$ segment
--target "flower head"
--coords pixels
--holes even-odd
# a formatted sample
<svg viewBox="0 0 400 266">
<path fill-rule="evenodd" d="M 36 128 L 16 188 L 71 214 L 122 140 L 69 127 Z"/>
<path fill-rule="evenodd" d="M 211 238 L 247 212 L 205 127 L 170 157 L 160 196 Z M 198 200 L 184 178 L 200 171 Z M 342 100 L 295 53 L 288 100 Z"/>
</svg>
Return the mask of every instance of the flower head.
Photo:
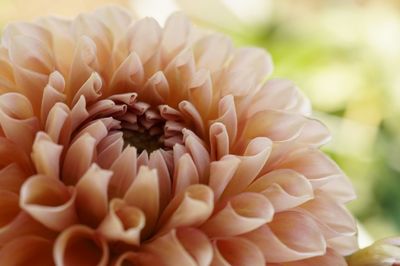
<svg viewBox="0 0 400 266">
<path fill-rule="evenodd" d="M 0 53 L 0 264 L 77 265 L 201 265 L 263 265 L 267 262 L 288 265 L 345 265 L 343 257 L 357 249 L 355 222 L 343 204 L 354 198 L 353 188 L 342 171 L 317 148 L 330 137 L 322 123 L 309 117 L 311 108 L 308 101 L 292 83 L 284 80 L 266 80 L 272 71 L 271 57 L 263 50 L 256 48 L 233 48 L 230 39 L 220 34 L 205 33 L 193 27 L 182 14 L 172 14 L 163 28 L 152 18 L 135 20 L 125 11 L 115 7 L 107 7 L 79 16 L 72 21 L 53 17 L 44 17 L 32 23 L 11 23 L 3 33 Z"/>
</svg>

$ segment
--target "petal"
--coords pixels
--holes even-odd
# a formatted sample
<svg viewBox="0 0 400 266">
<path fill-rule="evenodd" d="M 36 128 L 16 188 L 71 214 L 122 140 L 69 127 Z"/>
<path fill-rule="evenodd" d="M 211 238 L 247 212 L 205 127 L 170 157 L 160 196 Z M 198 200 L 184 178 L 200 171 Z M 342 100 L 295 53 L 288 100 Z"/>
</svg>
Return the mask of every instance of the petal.
<svg viewBox="0 0 400 266">
<path fill-rule="evenodd" d="M 211 266 L 226 266 L 230 265 L 245 266 L 249 265 L 260 266 L 267 265 L 261 252 L 258 247 L 249 241 L 244 239 L 235 237 L 229 238 L 222 238 L 218 239 L 213 242 L 214 253 L 214 257 Z"/>
<path fill-rule="evenodd" d="M 0 254 L 0 264 L 3 265 L 54 265 L 52 257 L 52 243 L 48 240 L 40 237 L 34 236 L 26 236 L 15 239 L 8 243 L 1 249 Z"/>
<path fill-rule="evenodd" d="M 318 226 L 312 218 L 306 215 L 296 212 L 288 211 L 275 214 L 274 218 L 272 222 L 244 235 L 243 236 L 257 245 L 264 255 L 267 261 L 276 263 L 283 262 L 296 261 L 302 259 L 323 255 L 326 250 L 326 243 L 321 231 L 318 228 Z"/>
<path fill-rule="evenodd" d="M 175 196 L 164 211 L 159 220 L 158 223 L 160 229 L 158 233 L 161 234 L 170 230 L 170 229 L 189 226 L 196 227 L 200 225 L 206 221 L 212 213 L 214 205 L 213 192 L 208 186 L 197 184 L 188 187 L 181 193 Z"/>
<path fill-rule="evenodd" d="M 129 188 L 124 197 L 124 200 L 128 205 L 137 207 L 143 211 L 146 217 L 146 226 L 143 230 L 143 237 L 148 236 L 151 232 L 157 220 L 159 212 L 160 200 L 159 183 L 157 174 L 156 170 L 151 170 L 147 167 L 143 167 L 140 168 L 138 173 L 134 181 Z"/>
<path fill-rule="evenodd" d="M 110 169 L 113 173 L 112 177 L 109 184 L 109 194 L 110 198 L 118 197 L 122 198 L 133 181 L 136 175 L 137 163 L 136 164 L 137 158 L 137 152 L 135 147 L 128 146 L 124 150 L 119 156 L 113 163 Z"/>
<path fill-rule="evenodd" d="M 49 111 L 45 125 L 45 131 L 51 138 L 54 142 L 59 144 L 66 145 L 68 141 L 69 143 L 71 131 L 71 123 L 70 110 L 66 104 L 62 103 L 56 103 Z"/>
<path fill-rule="evenodd" d="M 54 178 L 38 175 L 29 178 L 23 185 L 21 189 L 20 202 L 20 207 L 32 216 L 32 217 L 52 230 L 61 231 L 73 224 L 77 222 L 77 218 L 75 210 L 75 202 L 76 194 L 75 190 L 65 187 L 63 183 Z"/>
<path fill-rule="evenodd" d="M 174 195 L 180 194 L 183 191 L 189 186 L 194 184 L 198 184 L 199 182 L 199 178 L 196 167 L 190 155 L 186 153 L 180 157 L 178 161 L 175 165 L 175 170 L 173 180 L 173 187 Z"/>
<path fill-rule="evenodd" d="M 110 241 L 122 241 L 125 243 L 140 246 L 140 237 L 141 231 L 145 225 L 145 216 L 143 212 L 136 207 L 128 206 L 123 200 L 119 199 L 113 199 L 110 204 L 109 214 L 107 215 L 99 226 L 98 229 L 105 238 Z"/>
<path fill-rule="evenodd" d="M 31 156 L 36 168 L 37 173 L 40 174 L 55 178 L 59 178 L 60 161 L 60 157 L 62 152 L 63 146 L 55 144 L 47 134 L 43 132 L 39 132 L 36 136 L 36 138 L 32 148 L 32 152 Z"/>
<path fill-rule="evenodd" d="M 245 233 L 253 230 L 272 220 L 274 213 L 273 205 L 263 196 L 257 193 L 246 192 L 235 196 L 230 199 L 223 208 L 217 206 L 214 215 L 200 228 L 210 236 L 215 237 L 233 236 Z"/>
<path fill-rule="evenodd" d="M 53 251 L 53 255 L 56 265 L 62 266 L 85 265 L 91 265 L 106 266 L 109 258 L 109 253 L 106 241 L 92 229 L 88 227 L 80 225 L 76 225 L 70 227 L 61 233 L 56 240 Z"/>
<path fill-rule="evenodd" d="M 225 125 L 229 138 L 230 144 L 234 143 L 236 138 L 238 128 L 237 121 L 237 116 L 235 106 L 234 99 L 232 95 L 227 95 L 220 100 L 218 104 L 218 115 L 219 117 L 215 120 L 212 122 L 220 122 Z"/>
<path fill-rule="evenodd" d="M 220 123 L 221 122 L 212 123 L 209 129 L 210 146 L 211 152 L 210 150 L 211 161 L 214 161 L 219 160 L 226 155 L 229 154 L 229 138 L 227 130 L 224 124 Z"/>
<path fill-rule="evenodd" d="M 278 212 L 298 206 L 314 197 L 313 189 L 308 179 L 296 172 L 288 169 L 280 169 L 271 172 L 255 180 L 245 191 L 257 192 L 266 196 L 272 203 L 276 212 Z"/>
<path fill-rule="evenodd" d="M 213 88 L 212 87 L 212 82 L 209 70 L 201 69 L 195 73 L 188 87 L 189 97 L 190 102 L 194 105 L 201 115 L 202 115 L 203 119 L 207 117 L 211 110 Z"/>
<path fill-rule="evenodd" d="M 89 168 L 76 185 L 77 195 L 76 200 L 76 204 L 77 212 L 79 217 L 82 222 L 92 226 L 97 226 L 104 217 L 106 216 L 108 208 L 108 201 L 107 190 L 110 179 L 112 175 L 111 171 L 101 169 L 95 164 L 91 164 L 93 165 Z"/>
<path fill-rule="evenodd" d="M 14 163 L 13 163 L 6 166 L 0 170 L 0 190 L 6 190 L 10 192 L 17 193 L 19 193 L 21 185 L 22 185 L 25 180 L 28 176 L 18 164 Z"/>
<path fill-rule="evenodd" d="M 103 86 L 101 77 L 97 72 L 93 72 L 87 80 L 86 80 L 73 97 L 71 105 L 75 105 L 76 104 L 82 94 L 85 98 L 87 103 L 89 104 L 95 101 L 102 95 L 101 91 L 102 87 Z"/>
</svg>

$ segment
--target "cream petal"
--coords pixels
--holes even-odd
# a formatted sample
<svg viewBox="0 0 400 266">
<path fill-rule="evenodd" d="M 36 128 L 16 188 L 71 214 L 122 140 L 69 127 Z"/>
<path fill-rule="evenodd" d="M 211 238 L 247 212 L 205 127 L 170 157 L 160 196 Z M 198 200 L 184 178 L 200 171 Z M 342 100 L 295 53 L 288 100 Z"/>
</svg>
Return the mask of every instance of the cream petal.
<svg viewBox="0 0 400 266">
<path fill-rule="evenodd" d="M 199 230 L 192 228 L 181 228 L 172 230 L 168 233 L 156 239 L 145 246 L 145 250 L 146 250 L 159 257 L 165 266 L 184 265 L 190 266 L 191 265 L 210 265 L 212 254 L 212 248 L 210 243 L 206 236 Z"/>
<path fill-rule="evenodd" d="M 158 182 L 159 186 L 160 208 L 163 209 L 167 204 L 170 200 L 171 196 L 171 178 L 169 173 L 168 168 L 160 151 L 161 150 L 156 150 L 151 153 L 147 164 L 150 169 L 154 169 L 157 170 Z"/>
<path fill-rule="evenodd" d="M 327 143 L 330 141 L 331 137 L 329 130 L 326 126 L 319 121 L 317 120 L 312 119 L 308 119 L 304 125 L 304 126 L 301 131 L 299 136 L 296 139 L 297 142 L 312 145 L 318 147 Z"/>
<path fill-rule="evenodd" d="M 186 129 L 182 130 L 185 146 L 188 150 L 197 168 L 199 176 L 199 181 L 203 184 L 208 183 L 209 173 L 210 156 L 208 151 L 205 147 L 203 142 L 194 133 Z"/>
<path fill-rule="evenodd" d="M 50 46 L 51 40 L 51 35 L 49 31 L 43 27 L 35 23 L 23 22 L 14 22 L 7 25 L 6 26 L 3 31 L 1 43 L 5 48 L 10 49 L 12 43 L 12 39 L 16 36 L 27 36 L 36 40 L 44 42 L 48 46 Z"/>
<path fill-rule="evenodd" d="M 233 50 L 233 46 L 232 42 L 229 38 L 222 34 L 211 34 L 202 38 L 194 44 L 194 51 L 196 59 L 196 66 L 199 68 L 203 68 L 207 69 L 212 73 L 216 72 L 222 69 L 224 65 L 228 59 L 231 55 Z"/>
<path fill-rule="evenodd" d="M 89 104 L 97 100 L 102 94 L 101 90 L 103 85 L 101 77 L 97 72 L 93 72 L 87 80 L 79 89 L 75 95 L 73 96 L 72 103 L 70 104 L 74 105 L 76 104 L 82 94 L 85 98 L 87 103 Z"/>
<path fill-rule="evenodd" d="M 314 198 L 313 188 L 307 178 L 292 170 L 286 169 L 278 169 L 256 179 L 246 190 L 247 191 L 260 193 L 266 196 L 272 203 L 276 212 L 278 212 L 298 206 Z"/>
<path fill-rule="evenodd" d="M 22 185 L 25 180 L 28 176 L 28 174 L 18 165 L 19 164 L 13 163 L 6 166 L 0 170 L 0 190 L 4 190 L 15 193 L 19 193 L 21 185 Z"/>
<path fill-rule="evenodd" d="M 54 143 L 58 143 L 62 145 L 66 145 L 70 140 L 71 130 L 72 123 L 70 115 L 70 110 L 66 104 L 58 102 L 49 111 L 45 125 L 45 131 L 50 137 Z"/>
<path fill-rule="evenodd" d="M 160 206 L 160 202 L 159 181 L 156 170 L 151 170 L 147 167 L 140 167 L 139 171 L 134 181 L 129 188 L 124 197 L 125 202 L 129 205 L 137 207 L 142 210 L 145 214 L 146 218 L 146 226 L 143 231 L 143 238 L 149 235 L 153 229 L 158 218 L 159 210 Z"/>
<path fill-rule="evenodd" d="M 32 107 L 29 101 L 26 97 L 21 94 L 17 93 L 7 93 L 0 96 L 0 123 L 2 130 L 7 138 L 16 143 L 20 146 L 29 154 L 31 150 L 34 137 L 36 133 L 39 129 L 39 123 L 37 118 L 33 116 L 33 112 Z"/>
<path fill-rule="evenodd" d="M 195 73 L 188 87 L 188 97 L 190 101 L 195 107 L 202 116 L 203 119 L 207 118 L 211 110 L 212 104 L 213 89 L 212 85 L 212 81 L 209 70 L 201 69 Z"/>
<path fill-rule="evenodd" d="M 196 167 L 192 159 L 189 154 L 186 153 L 180 157 L 178 161 L 175 165 L 175 169 L 173 179 L 173 194 L 175 195 L 179 194 L 185 190 L 188 186 L 199 183 L 199 179 Z"/>
<path fill-rule="evenodd" d="M 65 156 L 64 163 L 62 167 L 62 178 L 64 183 L 69 184 L 76 184 L 92 163 L 94 159 L 96 139 L 86 133 L 74 142 L 72 144 L 67 151 Z"/>
<path fill-rule="evenodd" d="M 158 23 L 155 19 L 151 18 L 145 18 L 135 22 L 133 26 L 128 30 L 126 39 L 127 38 L 128 42 L 129 52 L 135 52 L 139 56 L 140 60 L 143 64 L 147 63 L 154 54 L 158 51 L 162 35 L 161 29 Z"/>
<path fill-rule="evenodd" d="M 58 102 L 65 103 L 65 94 L 64 96 L 65 81 L 62 75 L 57 71 L 55 71 L 50 74 L 48 83 L 43 91 L 43 95 L 41 105 L 41 110 L 40 115 L 42 126 L 44 126 L 51 108 Z"/>
<path fill-rule="evenodd" d="M 257 245 L 264 255 L 265 259 L 269 262 L 276 263 L 294 261 L 324 255 L 326 250 L 326 243 L 321 231 L 318 228 L 318 226 L 312 218 L 299 212 L 288 211 L 275 214 L 274 219 L 270 223 L 244 235 L 243 236 Z"/>
<path fill-rule="evenodd" d="M 251 140 L 246 149 L 243 156 L 238 156 L 240 163 L 236 172 L 234 176 L 230 181 L 223 194 L 221 198 L 225 198 L 238 193 L 244 190 L 257 176 L 265 164 L 270 154 L 272 147 L 271 141 L 267 138 L 259 137 Z"/>
<path fill-rule="evenodd" d="M 172 60 L 186 45 L 188 41 L 191 32 L 191 25 L 188 19 L 183 14 L 179 13 L 175 13 L 168 18 L 164 26 L 161 44 L 162 53 L 162 57 L 164 64 Z"/>
<path fill-rule="evenodd" d="M 124 30 L 132 21 L 132 18 L 130 14 L 127 10 L 116 5 L 111 8 L 108 6 L 97 8 L 94 12 L 96 19 L 102 22 L 109 30 L 112 35 L 114 40 L 119 40 L 123 36 Z"/>
<path fill-rule="evenodd" d="M 134 91 L 138 93 L 141 89 L 144 78 L 144 70 L 139 56 L 133 51 L 118 67 L 113 74 L 110 83 L 108 91 L 105 92 L 108 94 L 114 94 L 130 92 Z"/>
<path fill-rule="evenodd" d="M 212 261 L 211 266 L 227 266 L 231 265 L 244 266 L 250 265 L 259 266 L 263 266 L 267 264 L 259 248 L 248 240 L 236 237 L 230 237 L 228 238 L 220 238 L 213 241 L 214 256 Z"/>
<path fill-rule="evenodd" d="M 218 104 L 218 115 L 219 117 L 215 120 L 212 122 L 220 122 L 225 125 L 229 138 L 230 144 L 231 147 L 231 144 L 235 143 L 235 141 L 238 129 L 237 118 L 235 107 L 234 99 L 232 95 L 227 95 L 220 100 Z M 261 133 L 260 136 L 262 136 Z"/>
<path fill-rule="evenodd" d="M 220 204 L 216 206 L 216 210 L 212 217 L 201 227 L 206 234 L 213 237 L 218 237 L 233 236 L 245 233 L 254 230 L 259 227 L 272 220 L 274 214 L 274 210 L 272 205 L 267 198 L 257 193 L 245 192 L 231 198 L 224 206 Z"/>
<path fill-rule="evenodd" d="M 228 155 L 223 157 L 218 161 L 212 161 L 210 165 L 210 169 L 209 186 L 213 189 L 214 193 L 215 200 L 218 200 L 229 183 L 232 179 L 236 172 L 241 162 L 240 159 L 232 155 Z"/>
<path fill-rule="evenodd" d="M 188 186 L 182 193 L 181 193 L 174 197 L 165 209 L 158 222 L 158 226 L 160 229 L 158 233 L 161 234 L 174 228 L 183 227 L 198 227 L 207 220 L 212 213 L 214 205 L 213 191 L 207 186 L 199 184 Z"/>
<path fill-rule="evenodd" d="M 88 227 L 80 225 L 76 225 L 68 228 L 61 233 L 56 240 L 53 251 L 53 257 L 56 265 L 63 266 L 86 265 L 91 265 L 106 266 L 109 259 L 109 253 L 106 241 L 102 236 L 98 234 L 92 229 Z"/>
<path fill-rule="evenodd" d="M 229 138 L 227 130 L 224 124 L 223 124 L 219 122 L 212 123 L 209 129 L 210 147 L 210 153 L 211 161 L 214 161 L 219 160 L 226 155 L 229 154 Z"/>
<path fill-rule="evenodd" d="M 109 197 L 112 198 L 117 197 L 122 198 L 133 181 L 136 175 L 137 167 L 137 152 L 135 147 L 127 146 L 119 156 L 113 163 L 110 168 L 113 173 L 112 177 L 109 184 Z"/>
<path fill-rule="evenodd" d="M 20 204 L 21 208 L 31 215 L 35 219 L 50 229 L 57 231 L 61 231 L 73 224 L 77 222 L 77 218 L 75 208 L 75 202 L 76 194 L 75 190 L 65 187 L 63 183 L 54 178 L 41 175 L 37 175 L 29 178 L 23 185 L 20 192 Z"/>
<path fill-rule="evenodd" d="M 91 226 L 97 226 L 106 215 L 108 208 L 108 200 L 107 191 L 109 182 L 112 175 L 111 171 L 101 169 L 95 164 L 93 164 L 80 179 L 76 186 L 77 194 L 76 199 L 76 203 L 77 213 L 79 217 L 80 221 Z"/>
<path fill-rule="evenodd" d="M 52 243 L 47 239 L 35 236 L 26 236 L 15 239 L 8 243 L 1 249 L 0 254 L 0 265 L 35 265 L 50 266 L 54 265 L 52 257 Z"/>
<path fill-rule="evenodd" d="M 59 178 L 60 160 L 61 155 L 63 147 L 60 145 L 55 144 L 52 140 L 47 134 L 43 132 L 39 132 L 36 136 L 32 149 L 33 150 L 31 156 L 33 162 L 35 166 L 37 173 L 40 174 L 55 178 Z"/>
<path fill-rule="evenodd" d="M 68 102 L 72 102 L 73 98 L 76 93 L 87 80 L 92 73 L 96 71 L 98 67 L 97 50 L 96 44 L 93 40 L 86 36 L 81 36 L 78 40 L 75 49 L 72 62 L 71 63 L 70 71 L 68 75 L 67 84 L 66 94 Z"/>
<path fill-rule="evenodd" d="M 136 207 L 128 206 L 123 200 L 119 199 L 113 199 L 110 203 L 110 208 L 108 214 L 101 223 L 98 228 L 99 232 L 109 241 L 122 241 L 125 243 L 140 246 L 140 237 L 141 231 L 145 225 L 145 214 L 141 210 Z"/>
</svg>

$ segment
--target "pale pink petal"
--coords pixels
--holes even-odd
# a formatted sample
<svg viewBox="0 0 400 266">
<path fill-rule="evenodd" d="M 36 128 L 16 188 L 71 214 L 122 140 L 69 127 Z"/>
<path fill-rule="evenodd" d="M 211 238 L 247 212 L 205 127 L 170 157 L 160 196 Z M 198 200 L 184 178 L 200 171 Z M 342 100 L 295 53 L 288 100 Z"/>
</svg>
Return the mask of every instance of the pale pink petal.
<svg viewBox="0 0 400 266">
<path fill-rule="evenodd" d="M 99 232 L 109 241 L 122 241 L 127 244 L 138 245 L 140 244 L 140 237 L 141 231 L 145 225 L 145 215 L 140 209 L 136 207 L 128 206 L 123 200 L 119 199 L 113 199 L 110 203 L 109 213 L 102 221 L 98 228 Z"/>
<path fill-rule="evenodd" d="M 157 174 L 156 170 L 151 170 L 146 167 L 141 167 L 134 181 L 129 188 L 124 197 L 126 203 L 131 206 L 135 206 L 139 208 L 145 213 L 146 219 L 146 226 L 143 230 L 143 237 L 146 237 L 153 229 L 158 218 L 160 204 L 160 200 L 159 183 Z"/>
<path fill-rule="evenodd" d="M 52 257 L 52 243 L 48 240 L 40 237 L 34 236 L 26 236 L 15 239 L 8 243 L 1 249 L 0 254 L 0 265 L 38 265 L 49 266 L 54 264 Z"/>
<path fill-rule="evenodd" d="M 213 241 L 214 255 L 211 266 L 227 266 L 231 265 L 240 266 L 246 266 L 250 265 L 259 266 L 263 266 L 267 264 L 261 252 L 258 247 L 249 241 L 241 238 L 229 237 L 231 238 L 220 238 Z"/>
<path fill-rule="evenodd" d="M 292 170 L 286 169 L 279 169 L 262 176 L 255 180 L 245 191 L 257 192 L 266 196 L 272 203 L 276 212 L 278 212 L 292 208 L 301 205 L 301 204 L 314 198 L 314 194 L 313 189 L 309 181 L 302 175 Z"/>
<path fill-rule="evenodd" d="M 242 236 L 255 243 L 262 252 L 268 262 L 283 262 L 294 261 L 321 255 L 325 254 L 326 248 L 326 244 L 322 232 L 318 228 L 317 223 L 309 216 L 296 212 L 289 211 L 275 214 L 274 219 L 267 225 L 263 226 Z"/>
<path fill-rule="evenodd" d="M 77 211 L 80 221 L 86 224 L 93 226 L 97 226 L 106 215 L 108 208 L 108 201 L 107 190 L 110 179 L 112 175 L 111 171 L 101 169 L 95 164 L 93 164 L 80 179 L 76 186 L 77 194 L 76 201 Z"/>
<path fill-rule="evenodd" d="M 30 178 L 22 185 L 19 199 L 21 208 L 31 215 L 32 217 L 52 230 L 61 231 L 73 224 L 77 222 L 77 218 L 75 208 L 75 203 L 76 193 L 74 189 L 65 187 L 63 183 L 58 180 L 51 177 L 47 177 L 42 175 L 37 175 Z"/>
<path fill-rule="evenodd" d="M 245 192 L 233 197 L 227 202 L 225 206 L 216 206 L 216 210 L 212 217 L 206 221 L 202 227 L 200 228 L 210 236 L 215 237 L 233 236 L 245 233 L 253 230 L 272 220 L 274 214 L 274 210 L 272 205 L 267 198 L 257 193 Z"/>
<path fill-rule="evenodd" d="M 70 227 L 59 235 L 54 245 L 53 256 L 56 265 L 62 266 L 85 265 L 91 265 L 106 266 L 109 259 L 109 252 L 106 241 L 102 236 L 98 234 L 92 229 L 88 227 L 80 225 L 76 225 Z"/>
<path fill-rule="evenodd" d="M 212 213 L 214 206 L 213 192 L 208 186 L 197 184 L 188 187 L 181 193 L 174 197 L 166 208 L 158 221 L 159 233 L 166 232 L 174 228 L 190 226 L 195 227 L 199 226 L 207 220 Z"/>
</svg>

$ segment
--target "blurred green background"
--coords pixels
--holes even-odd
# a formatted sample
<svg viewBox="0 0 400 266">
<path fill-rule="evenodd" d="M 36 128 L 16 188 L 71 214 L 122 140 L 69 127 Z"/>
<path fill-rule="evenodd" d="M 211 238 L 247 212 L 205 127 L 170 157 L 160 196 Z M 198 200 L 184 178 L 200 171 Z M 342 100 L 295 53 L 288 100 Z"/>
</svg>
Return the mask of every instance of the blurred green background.
<svg viewBox="0 0 400 266">
<path fill-rule="evenodd" d="M 154 16 L 162 23 L 170 13 L 176 10 L 183 10 L 197 23 L 205 27 L 223 31 L 230 35 L 238 46 L 253 45 L 264 47 L 271 53 L 275 63 L 274 77 L 284 77 L 294 81 L 312 101 L 316 116 L 329 126 L 333 134 L 333 141 L 324 148 L 338 163 L 352 180 L 359 198 L 348 206 L 374 239 L 400 234 L 400 31 L 400 1 L 380 0 L 300 0 L 203 0 L 199 1 L 187 0 L 89 0 L 83 1 L 37 0 L 28 2 L 21 0 L 0 0 L 0 27 L 4 26 L 6 22 L 18 19 L 28 19 L 47 14 L 58 14 L 69 16 L 105 3 L 117 3 L 132 9 L 139 16 Z"/>
</svg>

